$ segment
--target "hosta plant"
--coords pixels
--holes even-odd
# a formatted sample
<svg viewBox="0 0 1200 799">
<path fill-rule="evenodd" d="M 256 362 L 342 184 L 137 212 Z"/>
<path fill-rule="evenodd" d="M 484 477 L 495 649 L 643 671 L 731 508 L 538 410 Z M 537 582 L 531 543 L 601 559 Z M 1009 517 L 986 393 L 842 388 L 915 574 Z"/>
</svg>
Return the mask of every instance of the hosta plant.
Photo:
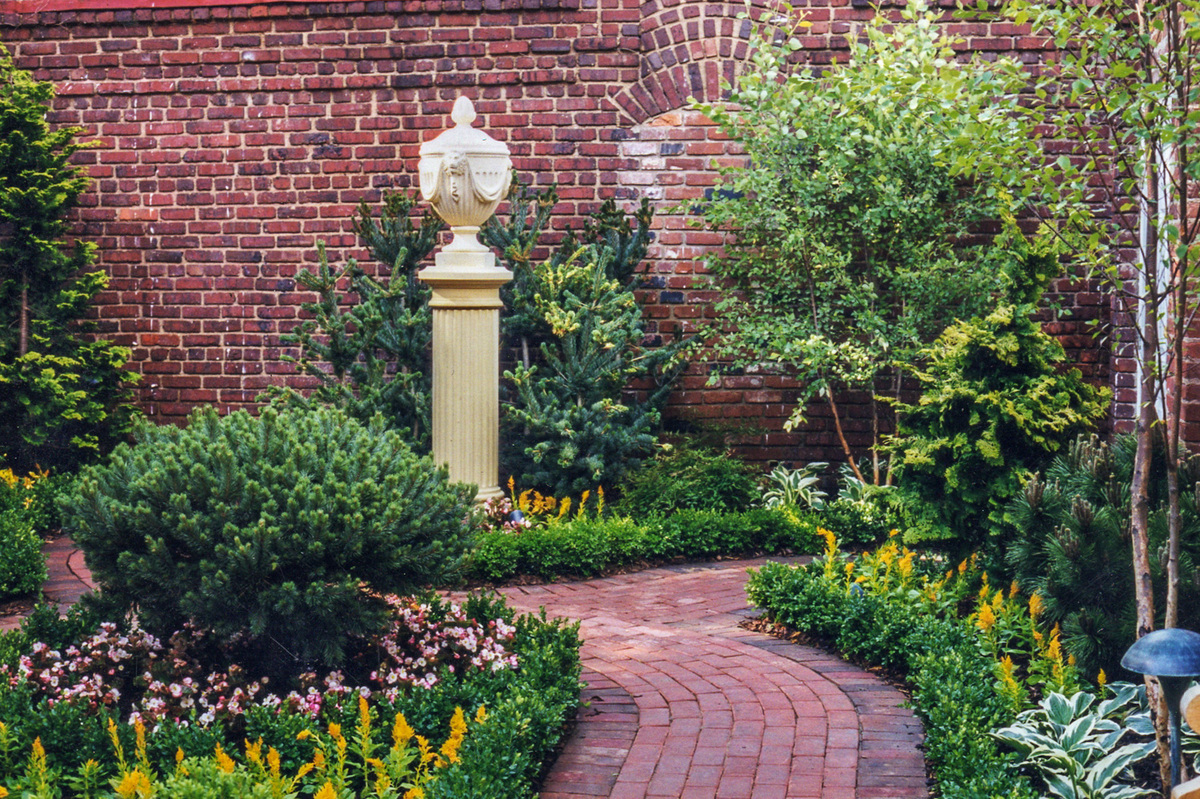
<svg viewBox="0 0 1200 799">
<path fill-rule="evenodd" d="M 1059 799 L 1132 799 L 1156 794 L 1153 790 L 1135 785 L 1131 780 L 1130 769 L 1155 752 L 1154 731 L 1147 706 L 1144 687 L 1125 683 L 1108 685 L 1109 698 L 1100 701 L 1091 693 L 1079 692 L 1069 696 L 1057 693 L 1048 694 L 1037 708 L 1020 713 L 1015 723 L 994 733 L 996 738 L 1020 752 L 1027 763 L 1038 770 L 1050 795 Z"/>
<path fill-rule="evenodd" d="M 778 466 L 769 474 L 768 481 L 770 486 L 763 496 L 764 506 L 768 508 L 791 506 L 821 510 L 825 508 L 827 495 L 820 487 L 820 478 L 817 476 L 829 466 L 827 462 L 813 462 L 802 467 L 790 470 L 782 465 Z"/>
</svg>

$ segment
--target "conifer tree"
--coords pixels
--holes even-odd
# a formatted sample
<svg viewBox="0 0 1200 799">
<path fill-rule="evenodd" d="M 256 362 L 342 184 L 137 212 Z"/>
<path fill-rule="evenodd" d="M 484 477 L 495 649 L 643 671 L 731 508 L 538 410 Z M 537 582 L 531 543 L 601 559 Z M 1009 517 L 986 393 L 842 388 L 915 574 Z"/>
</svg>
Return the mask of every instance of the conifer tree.
<svg viewBox="0 0 1200 799">
<path fill-rule="evenodd" d="M 523 486 L 537 487 L 560 495 L 578 493 L 601 484 L 611 486 L 655 450 L 661 408 L 678 372 L 679 341 L 655 341 L 650 347 L 635 292 L 640 283 L 636 271 L 645 256 L 651 237 L 652 211 L 645 199 L 631 216 L 609 199 L 592 215 L 578 234 L 573 231 L 541 261 L 535 259 L 556 200 L 553 190 L 534 194 L 516 186 L 510 198 L 512 211 L 506 223 L 493 218 L 483 232 L 484 240 L 499 251 L 515 275 L 507 293 L 503 333 L 519 358 L 515 368 L 505 373 L 513 391 L 504 409 L 505 465 Z M 628 387 L 638 380 L 649 386 L 645 397 L 636 397 Z"/>
<path fill-rule="evenodd" d="M 128 386 L 136 377 L 122 369 L 130 352 L 107 341 L 88 339 L 85 335 L 91 325 L 83 321 L 93 297 L 108 284 L 102 271 L 85 271 L 93 262 L 95 245 L 76 241 L 71 247 L 63 243 L 70 226 L 68 215 L 88 186 L 87 177 L 69 160 L 83 145 L 75 141 L 78 128 L 52 129 L 45 116 L 53 95 L 53 88 L 16 68 L 8 54 L 0 54 L 0 266 L 0 439 L 6 442 L 8 464 L 19 471 L 36 465 L 70 467 L 101 452 L 128 430 L 131 419 Z"/>
<path fill-rule="evenodd" d="M 415 224 L 411 213 L 417 201 L 404 193 L 388 195 L 378 220 L 366 203 L 361 204 L 354 228 L 381 270 L 373 278 L 352 258 L 342 270 L 331 269 L 323 244 L 318 245 L 319 265 L 315 273 L 302 268 L 296 279 L 305 288 L 318 293 L 318 300 L 301 306 L 314 317 L 304 322 L 294 333 L 283 337 L 284 342 L 301 345 L 301 357 L 284 359 L 298 364 L 302 372 L 319 380 L 319 386 L 307 396 L 289 388 L 275 388 L 269 393 L 297 406 L 331 405 L 345 409 L 353 418 L 366 422 L 380 412 L 392 428 L 408 431 L 408 442 L 418 452 L 428 452 L 430 442 L 432 321 L 428 302 L 431 291 L 415 277 L 422 263 L 434 247 L 443 224 L 428 208 Z M 349 280 L 350 293 L 339 290 Z"/>
</svg>

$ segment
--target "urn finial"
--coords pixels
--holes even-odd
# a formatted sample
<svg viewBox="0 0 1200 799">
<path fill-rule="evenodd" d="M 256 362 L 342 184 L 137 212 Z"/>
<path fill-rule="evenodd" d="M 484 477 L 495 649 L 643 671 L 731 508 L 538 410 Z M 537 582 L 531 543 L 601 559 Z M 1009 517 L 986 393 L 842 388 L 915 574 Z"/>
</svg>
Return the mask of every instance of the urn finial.
<svg viewBox="0 0 1200 799">
<path fill-rule="evenodd" d="M 420 147 L 420 188 L 423 197 L 432 204 L 438 215 L 450 225 L 455 236 L 445 251 L 487 251 L 476 237 L 480 226 L 492 215 L 509 188 L 512 166 L 507 145 L 471 126 L 477 116 L 471 100 L 461 95 L 454 104 L 451 116 L 456 125 Z"/>
</svg>

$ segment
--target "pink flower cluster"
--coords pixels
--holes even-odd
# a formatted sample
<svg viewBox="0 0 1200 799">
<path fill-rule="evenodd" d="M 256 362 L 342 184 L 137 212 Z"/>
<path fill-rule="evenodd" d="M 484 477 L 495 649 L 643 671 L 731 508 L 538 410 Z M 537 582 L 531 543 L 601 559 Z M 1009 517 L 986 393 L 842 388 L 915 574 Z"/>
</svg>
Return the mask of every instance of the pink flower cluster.
<svg viewBox="0 0 1200 799">
<path fill-rule="evenodd" d="M 389 597 L 394 619 L 389 633 L 381 637 L 379 644 L 385 656 L 378 669 L 371 673 L 371 677 L 388 700 L 393 700 L 408 686 L 430 688 L 438 682 L 438 670 L 443 667 L 453 674 L 472 669 L 497 671 L 517 667 L 517 657 L 507 649 L 514 637 L 515 629 L 501 619 L 493 619 L 482 625 L 468 618 L 459 605 L 452 603 L 447 606 L 443 617 L 433 620 L 431 605 Z"/>
<path fill-rule="evenodd" d="M 373 667 L 368 685 L 350 686 L 341 672 L 333 671 L 321 677 L 311 671 L 300 676 L 299 687 L 283 696 L 266 691 L 267 679 L 251 679 L 240 665 L 232 665 L 226 672 L 206 670 L 193 652 L 205 644 L 205 634 L 190 627 L 173 635 L 169 647 L 136 626 L 124 634 L 112 623 L 103 623 L 94 635 L 60 652 L 38 641 L 14 668 L 0 667 L 0 679 L 6 678 L 12 687 L 25 682 L 51 705 L 61 702 L 83 703 L 92 712 L 104 706 L 152 726 L 163 719 L 208 726 L 218 720 L 229 721 L 245 713 L 254 704 L 316 718 L 325 706 L 341 707 L 348 696 L 380 694 L 392 702 L 409 688 L 429 689 L 438 682 L 439 668 L 459 673 L 472 669 L 498 670 L 517 667 L 517 657 L 508 650 L 515 628 L 499 619 L 482 624 L 467 618 L 458 604 L 446 605 L 444 615 L 432 613 L 429 605 L 391 598 L 394 619 L 387 633 L 363 644 Z"/>
<path fill-rule="evenodd" d="M 245 712 L 265 688 L 266 680 L 250 680 L 241 667 L 234 665 L 227 672 L 213 671 L 203 676 L 204 668 L 191 652 L 205 636 L 190 628 L 173 635 L 168 649 L 156 637 L 134 626 L 130 631 L 122 634 L 114 624 L 106 622 L 90 637 L 60 652 L 39 641 L 32 646 L 29 654 L 21 657 L 15 669 L 3 668 L 11 686 L 26 682 L 51 705 L 61 702 L 84 702 L 90 711 L 103 707 L 130 711 L 130 721 L 156 722 L 162 719 L 182 720 L 195 714 L 200 724 L 208 725 L 219 718 L 227 719 Z"/>
</svg>

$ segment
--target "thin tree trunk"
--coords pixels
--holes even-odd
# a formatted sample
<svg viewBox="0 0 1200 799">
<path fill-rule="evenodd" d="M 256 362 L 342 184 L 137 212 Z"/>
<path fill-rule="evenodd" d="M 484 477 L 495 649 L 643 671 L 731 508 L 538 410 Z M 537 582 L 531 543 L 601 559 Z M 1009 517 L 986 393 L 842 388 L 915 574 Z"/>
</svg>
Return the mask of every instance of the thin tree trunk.
<svg viewBox="0 0 1200 799">
<path fill-rule="evenodd" d="M 28 296 L 29 286 L 28 274 L 22 276 L 19 316 L 19 329 L 18 356 L 27 355 L 29 343 L 30 312 Z"/>
<path fill-rule="evenodd" d="M 865 480 L 854 458 L 843 431 L 837 406 L 832 389 L 828 387 L 825 389 L 827 399 L 833 418 L 836 433 L 840 444 L 847 458 L 847 460 L 856 478 L 861 482 L 865 483 Z"/>
</svg>

